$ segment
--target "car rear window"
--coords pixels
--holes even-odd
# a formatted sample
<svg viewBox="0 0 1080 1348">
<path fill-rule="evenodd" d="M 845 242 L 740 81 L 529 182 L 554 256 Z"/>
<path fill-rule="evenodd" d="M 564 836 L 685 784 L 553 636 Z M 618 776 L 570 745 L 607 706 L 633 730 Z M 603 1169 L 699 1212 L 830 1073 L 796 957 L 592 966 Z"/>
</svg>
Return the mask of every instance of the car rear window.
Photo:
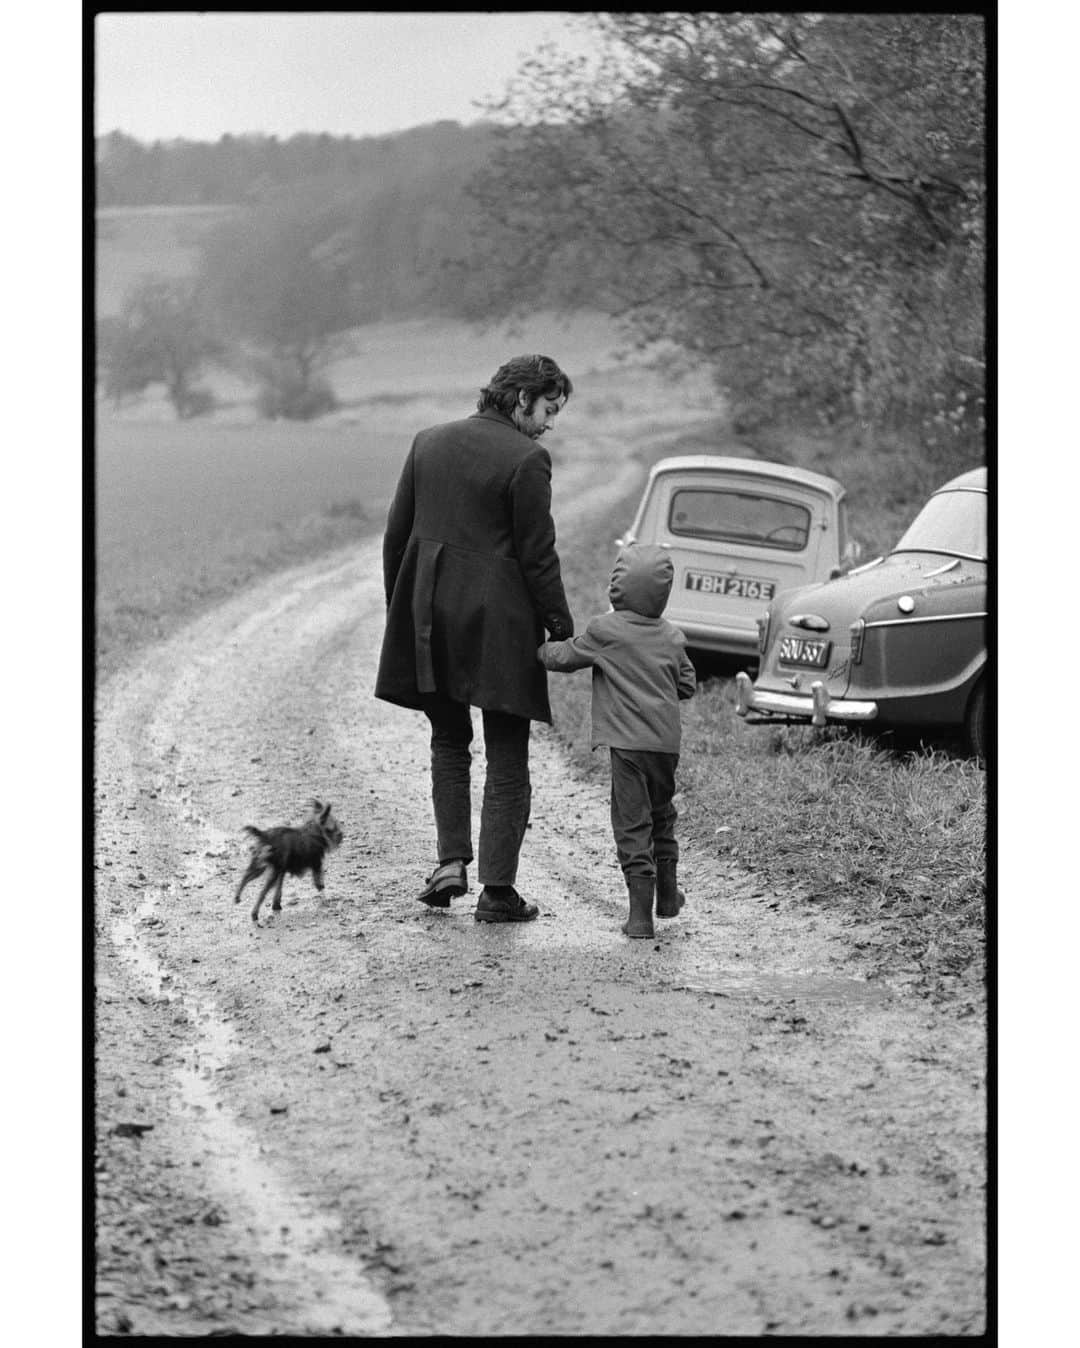
<svg viewBox="0 0 1080 1348">
<path fill-rule="evenodd" d="M 930 498 L 895 547 L 893 552 L 928 551 L 979 559 L 987 559 L 987 495 L 981 491 L 957 490 L 939 492 Z"/>
<path fill-rule="evenodd" d="M 804 506 L 769 496 L 742 491 L 693 488 L 675 490 L 671 500 L 668 527 L 672 534 L 747 545 L 756 545 L 788 551 L 800 551 L 806 548 L 811 522 L 811 511 Z"/>
</svg>

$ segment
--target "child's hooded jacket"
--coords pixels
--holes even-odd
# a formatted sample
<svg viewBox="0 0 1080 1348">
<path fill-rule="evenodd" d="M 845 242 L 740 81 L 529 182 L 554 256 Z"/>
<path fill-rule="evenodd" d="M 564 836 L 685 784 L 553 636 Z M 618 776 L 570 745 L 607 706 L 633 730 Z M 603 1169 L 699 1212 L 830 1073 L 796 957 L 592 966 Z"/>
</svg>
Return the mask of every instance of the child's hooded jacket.
<svg viewBox="0 0 1080 1348">
<path fill-rule="evenodd" d="M 592 746 L 679 753 L 682 740 L 678 701 L 693 696 L 697 682 L 681 631 L 661 616 L 670 594 L 674 571 L 669 553 L 653 545 L 632 545 L 622 549 L 615 562 L 608 590 L 613 610 L 591 620 L 583 634 L 568 640 L 546 642 L 537 650 L 540 661 L 549 671 L 566 672 L 590 666 L 593 670 L 592 701 Z"/>
</svg>

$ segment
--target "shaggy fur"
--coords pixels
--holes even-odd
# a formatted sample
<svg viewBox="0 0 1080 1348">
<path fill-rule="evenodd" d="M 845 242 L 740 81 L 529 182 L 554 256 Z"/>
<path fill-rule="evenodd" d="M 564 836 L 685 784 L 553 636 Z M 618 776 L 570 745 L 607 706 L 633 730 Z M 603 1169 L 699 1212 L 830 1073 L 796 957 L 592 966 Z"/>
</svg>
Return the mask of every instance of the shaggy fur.
<svg viewBox="0 0 1080 1348">
<path fill-rule="evenodd" d="M 234 903 L 238 903 L 244 888 L 254 878 L 268 872 L 268 877 L 252 909 L 251 918 L 257 920 L 260 908 L 268 893 L 273 889 L 272 911 L 280 911 L 283 882 L 286 875 L 300 876 L 310 870 L 316 889 L 320 892 L 324 890 L 323 865 L 325 854 L 341 845 L 343 834 L 329 806 L 312 799 L 309 803 L 310 815 L 300 827 L 278 827 L 262 830 L 247 824 L 243 829 L 254 838 L 251 860 L 234 896 Z"/>
</svg>

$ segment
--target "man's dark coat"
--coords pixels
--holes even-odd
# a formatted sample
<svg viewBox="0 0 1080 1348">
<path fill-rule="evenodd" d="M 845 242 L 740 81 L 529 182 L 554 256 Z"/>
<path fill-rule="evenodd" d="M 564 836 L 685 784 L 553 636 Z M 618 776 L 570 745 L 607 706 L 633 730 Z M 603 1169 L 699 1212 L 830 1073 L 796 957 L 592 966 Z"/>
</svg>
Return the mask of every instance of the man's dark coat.
<svg viewBox="0 0 1080 1348">
<path fill-rule="evenodd" d="M 437 691 L 465 704 L 551 722 L 545 672 L 535 656 L 545 628 L 562 639 L 574 633 L 562 582 L 551 513 L 551 461 L 548 453 L 500 413 L 488 408 L 463 420 L 421 431 L 415 438 L 390 507 L 382 548 L 387 618 L 374 696 L 407 707 L 419 707 L 421 694 Z"/>
</svg>

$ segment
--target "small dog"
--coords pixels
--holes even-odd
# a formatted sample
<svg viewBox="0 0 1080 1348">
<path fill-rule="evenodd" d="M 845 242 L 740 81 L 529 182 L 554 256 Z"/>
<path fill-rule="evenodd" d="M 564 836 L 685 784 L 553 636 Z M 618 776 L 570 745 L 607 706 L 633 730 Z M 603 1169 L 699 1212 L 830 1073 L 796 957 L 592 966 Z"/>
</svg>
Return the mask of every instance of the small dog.
<svg viewBox="0 0 1080 1348">
<path fill-rule="evenodd" d="M 273 889 L 272 911 L 280 911 L 283 882 L 286 875 L 300 876 L 310 870 L 318 892 L 324 890 L 323 865 L 325 854 L 341 845 L 343 834 L 331 811 L 331 806 L 312 799 L 309 803 L 310 815 L 300 828 L 280 827 L 262 830 L 247 824 L 243 829 L 254 838 L 251 860 L 234 896 L 234 903 L 238 903 L 244 888 L 254 878 L 266 872 L 269 876 L 251 911 L 251 920 L 257 920 L 260 908 L 268 893 Z"/>
</svg>

